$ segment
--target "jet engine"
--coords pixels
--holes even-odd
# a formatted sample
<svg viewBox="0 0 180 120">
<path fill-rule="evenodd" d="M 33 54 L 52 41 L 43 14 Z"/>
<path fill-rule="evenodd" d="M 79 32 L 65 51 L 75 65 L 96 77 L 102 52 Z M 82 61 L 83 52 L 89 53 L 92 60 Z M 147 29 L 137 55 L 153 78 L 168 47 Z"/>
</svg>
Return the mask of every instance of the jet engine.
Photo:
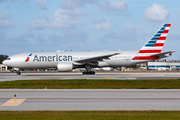
<svg viewBox="0 0 180 120">
<path fill-rule="evenodd" d="M 72 71 L 73 70 L 73 66 L 72 62 L 59 62 L 57 65 L 58 72 L 59 71 L 63 72 L 64 70 L 64 72 L 68 71 Z"/>
</svg>

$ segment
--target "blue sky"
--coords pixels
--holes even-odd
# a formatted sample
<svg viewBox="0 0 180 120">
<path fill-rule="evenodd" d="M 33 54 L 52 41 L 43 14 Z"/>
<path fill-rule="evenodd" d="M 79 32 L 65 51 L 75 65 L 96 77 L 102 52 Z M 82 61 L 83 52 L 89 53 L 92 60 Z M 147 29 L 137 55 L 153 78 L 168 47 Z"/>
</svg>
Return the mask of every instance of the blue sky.
<svg viewBox="0 0 180 120">
<path fill-rule="evenodd" d="M 170 59 L 176 59 L 180 58 L 180 53 L 179 49 L 180 43 L 180 35 L 179 31 L 180 25 L 180 1 L 176 0 L 101 0 L 0 0 L 0 54 L 14 55 L 15 54 L 27 52 L 41 52 L 42 50 L 45 52 L 54 52 L 58 50 L 77 51 L 85 51 L 89 50 L 92 51 L 115 50 L 139 50 L 147 41 L 164 23 L 168 23 L 172 24 L 164 46 L 163 51 L 168 51 L 173 50 L 177 51 Z"/>
</svg>

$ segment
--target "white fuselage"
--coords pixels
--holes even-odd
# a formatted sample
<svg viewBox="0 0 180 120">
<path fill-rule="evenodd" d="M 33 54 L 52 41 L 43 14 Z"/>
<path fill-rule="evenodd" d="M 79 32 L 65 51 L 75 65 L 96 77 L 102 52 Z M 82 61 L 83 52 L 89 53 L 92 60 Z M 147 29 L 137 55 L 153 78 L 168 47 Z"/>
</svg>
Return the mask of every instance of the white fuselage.
<svg viewBox="0 0 180 120">
<path fill-rule="evenodd" d="M 76 60 L 90 58 L 96 56 L 100 56 L 108 54 L 116 53 L 120 53 L 120 54 L 109 57 L 109 59 L 102 59 L 104 60 L 97 62 L 99 63 L 89 63 L 94 67 L 120 67 L 131 66 L 136 64 L 139 63 L 148 61 L 146 60 L 132 60 L 136 55 L 137 57 L 138 51 L 95 51 L 93 52 L 88 51 L 84 52 L 40 52 L 32 53 L 33 54 L 30 56 L 27 55 L 31 54 L 31 53 L 25 53 L 14 55 L 9 57 L 10 60 L 7 60 L 3 61 L 3 64 L 10 66 L 8 67 L 28 68 L 57 68 L 57 64 L 63 62 L 61 63 L 68 62 L 72 62 L 77 68 L 87 63 L 82 63 L 80 64 L 75 62 Z M 25 62 L 26 58 L 29 57 L 29 60 Z"/>
</svg>

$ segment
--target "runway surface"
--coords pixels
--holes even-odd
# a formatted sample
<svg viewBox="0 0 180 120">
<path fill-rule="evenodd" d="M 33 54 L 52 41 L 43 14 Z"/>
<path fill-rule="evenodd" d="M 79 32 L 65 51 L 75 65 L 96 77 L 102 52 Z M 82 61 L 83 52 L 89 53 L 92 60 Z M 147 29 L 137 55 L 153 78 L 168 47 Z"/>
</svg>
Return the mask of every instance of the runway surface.
<svg viewBox="0 0 180 120">
<path fill-rule="evenodd" d="M 7 110 L 20 111 L 25 110 L 25 111 L 48 110 L 180 110 L 180 89 L 166 89 L 162 90 L 156 89 L 157 90 L 147 89 L 110 89 L 0 89 L 0 110 Z M 18 97 L 16 102 L 13 101 L 14 93 Z M 12 105 L 17 103 L 17 105 Z"/>
<path fill-rule="evenodd" d="M 4 81 L 19 80 L 24 80 L 41 79 L 120 79 L 118 80 L 127 79 L 131 80 L 142 79 L 175 79 L 180 78 L 180 72 L 109 72 L 97 73 L 94 75 L 82 75 L 82 73 L 73 73 L 69 72 L 63 73 L 35 73 L 29 72 L 31 73 L 23 73 L 20 75 L 16 75 L 16 73 L 0 73 L 0 81 Z"/>
</svg>

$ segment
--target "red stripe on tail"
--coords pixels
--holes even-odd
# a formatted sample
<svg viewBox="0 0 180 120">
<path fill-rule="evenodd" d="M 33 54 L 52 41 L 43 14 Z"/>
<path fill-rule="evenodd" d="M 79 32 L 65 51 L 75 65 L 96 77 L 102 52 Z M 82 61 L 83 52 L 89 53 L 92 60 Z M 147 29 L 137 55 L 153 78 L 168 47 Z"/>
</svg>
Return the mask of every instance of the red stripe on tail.
<svg viewBox="0 0 180 120">
<path fill-rule="evenodd" d="M 170 27 L 172 25 L 170 24 L 169 24 L 165 27 Z"/>
<path fill-rule="evenodd" d="M 168 33 L 169 30 L 165 30 L 161 33 Z"/>
<path fill-rule="evenodd" d="M 161 50 L 140 50 L 139 53 L 161 53 Z"/>
<path fill-rule="evenodd" d="M 155 43 L 154 47 L 163 47 L 164 43 Z"/>
<path fill-rule="evenodd" d="M 159 40 L 166 40 L 166 37 L 159 37 L 158 41 Z"/>
</svg>

